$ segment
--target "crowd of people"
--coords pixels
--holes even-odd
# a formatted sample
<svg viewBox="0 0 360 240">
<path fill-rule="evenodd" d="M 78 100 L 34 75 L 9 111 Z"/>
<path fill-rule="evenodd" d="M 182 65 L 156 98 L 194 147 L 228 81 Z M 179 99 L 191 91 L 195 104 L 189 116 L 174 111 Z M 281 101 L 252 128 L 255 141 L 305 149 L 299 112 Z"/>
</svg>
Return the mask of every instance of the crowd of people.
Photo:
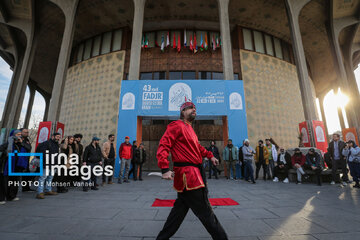
<svg viewBox="0 0 360 240">
<path fill-rule="evenodd" d="M 82 186 L 84 192 L 90 190 L 98 190 L 97 176 L 95 175 L 93 170 L 98 166 L 105 168 L 111 166 L 111 174 L 102 174 L 102 181 L 101 186 L 108 184 L 113 184 L 113 178 L 116 155 L 115 137 L 114 134 L 110 134 L 107 141 L 100 146 L 99 138 L 93 137 L 91 143 L 84 148 L 81 142 L 83 137 L 82 134 L 76 134 L 72 136 L 68 136 L 62 139 L 60 133 L 54 133 L 49 140 L 42 142 L 36 147 L 35 152 L 50 156 L 53 160 L 45 161 L 45 156 L 43 165 L 36 164 L 36 158 L 32 158 L 28 156 L 20 156 L 13 153 L 32 153 L 32 147 L 29 138 L 29 130 L 24 128 L 17 130 L 12 130 L 6 143 L 2 144 L 0 148 L 0 205 L 6 203 L 6 201 L 19 201 L 17 194 L 21 184 L 23 192 L 32 191 L 36 191 L 36 199 L 43 199 L 47 196 L 68 192 L 68 187 Z M 124 182 L 129 183 L 130 176 L 135 181 L 139 180 L 142 181 L 142 167 L 147 158 L 144 144 L 133 141 L 132 146 L 129 142 L 129 137 L 126 137 L 119 150 L 120 164 L 121 165 L 119 174 L 118 183 Z M 82 180 L 82 173 L 74 176 L 67 174 L 72 164 L 70 158 L 74 158 L 78 159 L 77 166 L 90 166 L 87 170 L 91 172 L 89 180 Z M 11 163 L 11 172 L 16 173 L 29 173 L 34 172 L 40 174 L 40 166 L 44 169 L 38 179 L 34 176 L 12 176 L 9 172 L 9 163 Z M 64 167 L 56 168 L 60 171 L 52 172 L 51 166 L 56 164 Z M 60 153 L 65 154 L 65 159 L 59 157 Z M 46 166 L 48 171 L 44 171 Z"/>
<path fill-rule="evenodd" d="M 349 170 L 355 184 L 353 188 L 360 188 L 359 179 L 360 181 L 360 148 L 355 142 L 351 140 L 346 143 L 340 139 L 340 135 L 336 133 L 332 135 L 332 141 L 329 143 L 328 150 L 324 155 L 324 162 L 320 153 L 316 152 L 315 148 L 311 148 L 304 154 L 300 148 L 295 148 L 292 157 L 289 152 L 273 143 L 272 139 L 265 139 L 265 145 L 263 140 L 259 140 L 255 149 L 251 147 L 248 139 L 244 140 L 243 145 L 239 148 L 233 145 L 230 138 L 227 144 L 223 151 L 222 158 L 225 162 L 227 173 L 225 178 L 233 180 L 242 179 L 255 184 L 258 179 L 261 168 L 263 169 L 263 181 L 270 180 L 277 182 L 281 180 L 285 183 L 289 183 L 289 170 L 294 169 L 296 176 L 296 183 L 301 184 L 303 179 L 306 180 L 311 177 L 306 172 L 310 170 L 316 177 L 316 181 L 317 185 L 322 185 L 322 172 L 327 169 L 331 169 L 332 177 L 331 185 L 334 185 L 337 178 L 337 170 L 341 168 L 341 183 L 345 186 L 350 182 L 348 176 Z M 205 161 L 205 167 L 208 162 L 209 179 L 213 176 L 217 179 L 220 172 L 216 166 L 212 166 L 211 161 Z M 211 141 L 209 149 L 218 160 L 220 156 L 218 148 L 215 145 L 215 141 Z M 255 175 L 254 172 L 253 165 L 255 165 Z"/>
<path fill-rule="evenodd" d="M 348 176 L 349 170 L 355 184 L 353 188 L 360 188 L 360 149 L 354 141 L 343 142 L 338 134 L 333 134 L 328 150 L 324 155 L 324 163 L 321 155 L 314 148 L 310 148 L 305 154 L 297 147 L 292 156 L 289 152 L 273 143 L 272 139 L 260 140 L 255 148 L 251 147 L 248 139 L 244 140 L 243 145 L 239 148 L 233 144 L 230 138 L 222 153 L 220 153 L 215 141 L 211 141 L 207 150 L 212 152 L 215 158 L 225 161 L 227 179 L 232 180 L 242 179 L 255 184 L 258 179 L 261 168 L 264 181 L 268 181 L 289 183 L 289 171 L 293 168 L 296 175 L 296 183 L 301 184 L 303 180 L 309 179 L 308 169 L 316 176 L 317 185 L 322 185 L 322 171 L 327 168 L 332 170 L 332 178 L 331 185 L 335 184 L 338 169 L 341 169 L 342 176 L 341 183 L 345 186 L 350 182 Z M 90 171 L 97 166 L 111 166 L 113 170 L 117 154 L 114 134 L 110 134 L 107 141 L 100 146 L 99 138 L 93 137 L 91 143 L 85 147 L 81 143 L 83 137 L 80 133 L 61 139 L 60 133 L 53 133 L 50 139 L 38 145 L 35 152 L 46 154 L 55 154 L 64 153 L 69 159 L 71 155 L 76 154 L 80 160 L 77 164 L 80 167 L 84 165 L 90 166 Z M 15 151 L 19 153 L 29 153 L 33 150 L 28 136 L 29 132 L 26 128 L 12 131 L 7 142 L 0 146 L 1 159 L 0 164 L 0 205 L 8 201 L 18 201 L 17 193 L 19 186 L 15 184 L 9 184 L 20 180 L 20 176 L 9 176 L 8 171 L 9 167 L 8 156 Z M 37 179 L 38 183 L 36 187 L 36 198 L 43 199 L 48 195 L 55 195 L 68 192 L 69 187 L 74 186 L 74 182 L 82 182 L 83 191 L 98 190 L 97 176 L 92 174 L 89 180 L 83 181 L 80 176 L 66 176 L 64 167 L 61 171 L 55 173 L 43 171 L 43 175 Z M 125 137 L 125 141 L 121 144 L 118 152 L 120 161 L 118 184 L 129 183 L 131 175 L 134 181 L 142 181 L 142 168 L 147 158 L 145 147 L 143 143 L 138 144 L 135 140 L 131 145 L 129 137 Z M 13 155 L 11 167 L 13 172 L 22 172 L 27 173 L 31 172 L 31 165 L 28 157 Z M 211 162 L 205 159 L 204 164 L 208 167 L 209 178 L 219 179 L 222 170 Z M 28 183 L 22 187 L 22 191 L 34 191 L 30 186 L 36 179 L 30 176 L 23 176 L 21 180 Z M 101 186 L 108 184 L 113 184 L 113 175 L 107 175 L 103 174 Z M 70 165 L 69 161 L 63 162 L 54 161 L 58 164 Z M 54 164 L 49 161 L 48 165 Z"/>
</svg>

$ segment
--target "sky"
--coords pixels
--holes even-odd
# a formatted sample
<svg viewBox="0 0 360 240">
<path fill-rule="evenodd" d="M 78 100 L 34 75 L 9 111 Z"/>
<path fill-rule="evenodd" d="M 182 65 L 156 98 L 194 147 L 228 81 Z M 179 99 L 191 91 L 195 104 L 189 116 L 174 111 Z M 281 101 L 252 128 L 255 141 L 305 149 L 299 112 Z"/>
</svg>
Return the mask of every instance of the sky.
<svg viewBox="0 0 360 240">
<path fill-rule="evenodd" d="M 339 119 L 337 113 L 337 109 L 333 106 L 340 102 L 346 102 L 346 97 L 339 98 L 334 95 L 334 92 L 330 92 L 325 98 L 324 105 L 325 113 L 327 121 L 329 135 L 333 133 L 340 130 L 340 124 Z M 12 72 L 7 63 L 0 57 L 0 118 L 2 116 L 7 94 L 10 84 Z M 42 120 L 44 112 L 45 106 L 45 102 L 42 96 L 38 93 L 36 93 L 32 113 L 32 117 L 30 121 L 29 127 L 31 128 L 37 123 L 33 120 Z M 26 92 L 20 119 L 20 122 L 23 122 L 25 117 L 29 95 L 29 89 L 27 89 Z M 360 89 L 360 64 L 357 69 L 354 71 L 356 79 L 357 79 L 358 89 Z"/>
<path fill-rule="evenodd" d="M 10 85 L 12 75 L 12 71 L 7 63 L 0 57 L 0 117 L 2 117 L 3 112 L 6 99 L 7 95 Z M 29 127 L 32 129 L 38 120 L 42 120 L 45 108 L 45 102 L 43 98 L 40 94 L 36 92 L 32 111 L 32 116 L 30 120 Z M 20 122 L 24 122 L 25 117 L 26 113 L 27 105 L 29 97 L 29 89 L 27 88 L 22 109 L 20 118 Z M 37 120 L 36 122 L 34 121 Z"/>
</svg>

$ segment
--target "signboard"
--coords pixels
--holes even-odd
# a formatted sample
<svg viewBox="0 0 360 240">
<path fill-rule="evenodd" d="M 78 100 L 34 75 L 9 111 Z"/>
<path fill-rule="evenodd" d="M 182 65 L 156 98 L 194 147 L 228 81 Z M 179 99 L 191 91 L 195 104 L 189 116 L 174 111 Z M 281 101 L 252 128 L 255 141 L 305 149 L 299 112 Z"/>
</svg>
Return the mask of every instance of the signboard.
<svg viewBox="0 0 360 240">
<path fill-rule="evenodd" d="M 346 142 L 350 140 L 353 140 L 359 147 L 358 135 L 356 129 L 357 128 L 346 128 L 342 130 L 343 140 Z"/>
<path fill-rule="evenodd" d="M 327 152 L 328 143 L 325 131 L 324 123 L 321 121 L 317 121 L 313 120 L 312 123 L 312 128 L 314 132 L 315 143 L 315 147 L 319 149 L 324 153 Z"/>
<path fill-rule="evenodd" d="M 52 124 L 53 123 L 49 121 L 47 122 L 40 122 L 39 125 L 37 136 L 37 138 L 35 148 L 36 149 L 38 145 L 39 144 L 46 141 L 50 138 Z"/>
<path fill-rule="evenodd" d="M 299 123 L 299 130 L 301 134 L 302 140 L 302 144 L 303 142 L 304 147 L 311 147 L 311 137 L 309 133 L 309 129 L 306 121 Z"/>
<path fill-rule="evenodd" d="M 56 128 L 55 128 L 57 133 L 60 133 L 61 137 L 62 140 L 64 137 L 64 131 L 65 125 L 63 123 L 59 122 L 56 123 Z"/>
<path fill-rule="evenodd" d="M 233 141 L 234 145 L 240 146 L 243 140 L 247 138 L 247 126 L 243 82 L 239 80 L 146 80 L 127 80 L 122 82 L 119 109 L 117 136 L 117 150 L 125 136 L 129 136 L 131 141 L 136 139 L 137 133 L 137 116 L 168 117 L 179 117 L 179 109 L 183 102 L 187 99 L 191 100 L 196 105 L 197 115 L 203 119 L 210 119 L 213 117 L 227 116 L 228 122 L 229 136 Z M 118 174 L 119 162 L 117 159 L 114 172 Z"/>
</svg>

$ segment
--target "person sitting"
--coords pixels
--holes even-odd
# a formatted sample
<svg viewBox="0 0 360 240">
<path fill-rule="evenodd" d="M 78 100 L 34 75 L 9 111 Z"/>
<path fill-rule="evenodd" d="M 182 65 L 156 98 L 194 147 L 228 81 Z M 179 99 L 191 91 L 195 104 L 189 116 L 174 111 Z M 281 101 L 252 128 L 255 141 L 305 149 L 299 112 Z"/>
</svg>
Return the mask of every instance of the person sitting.
<svg viewBox="0 0 360 240">
<path fill-rule="evenodd" d="M 304 178 L 307 179 L 310 177 L 304 172 L 303 167 L 306 161 L 306 159 L 304 155 L 302 153 L 298 147 L 297 149 L 296 147 L 295 152 L 291 159 L 293 168 L 296 170 L 297 174 L 297 184 L 301 184 L 302 182 L 302 177 L 304 174 Z"/>
<path fill-rule="evenodd" d="M 291 155 L 287 152 L 281 146 L 280 151 L 280 152 L 277 157 L 276 166 L 274 169 L 274 182 L 278 182 L 279 180 L 279 174 L 282 170 L 283 171 L 285 175 L 285 180 L 284 178 L 283 183 L 289 183 L 288 176 L 288 172 L 292 165 L 291 162 Z"/>
<path fill-rule="evenodd" d="M 306 155 L 306 163 L 305 165 L 306 169 L 309 169 L 314 171 L 317 178 L 317 185 L 321 186 L 321 176 L 322 168 L 320 160 L 321 158 L 319 154 L 315 152 L 315 149 L 313 148 L 312 147 Z"/>
</svg>

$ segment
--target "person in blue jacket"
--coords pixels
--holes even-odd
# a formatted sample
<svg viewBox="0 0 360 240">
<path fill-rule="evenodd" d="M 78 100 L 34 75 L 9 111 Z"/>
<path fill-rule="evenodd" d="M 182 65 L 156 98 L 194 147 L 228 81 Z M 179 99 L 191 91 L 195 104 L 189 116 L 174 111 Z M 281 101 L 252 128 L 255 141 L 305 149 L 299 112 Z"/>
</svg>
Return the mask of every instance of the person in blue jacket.
<svg viewBox="0 0 360 240">
<path fill-rule="evenodd" d="M 360 147 L 356 145 L 357 144 L 353 141 L 351 140 L 347 142 L 345 147 L 342 152 L 343 156 L 346 156 L 347 161 L 350 169 L 350 173 L 355 183 L 354 188 L 360 188 L 360 183 L 359 185 L 360 177 Z"/>
</svg>

